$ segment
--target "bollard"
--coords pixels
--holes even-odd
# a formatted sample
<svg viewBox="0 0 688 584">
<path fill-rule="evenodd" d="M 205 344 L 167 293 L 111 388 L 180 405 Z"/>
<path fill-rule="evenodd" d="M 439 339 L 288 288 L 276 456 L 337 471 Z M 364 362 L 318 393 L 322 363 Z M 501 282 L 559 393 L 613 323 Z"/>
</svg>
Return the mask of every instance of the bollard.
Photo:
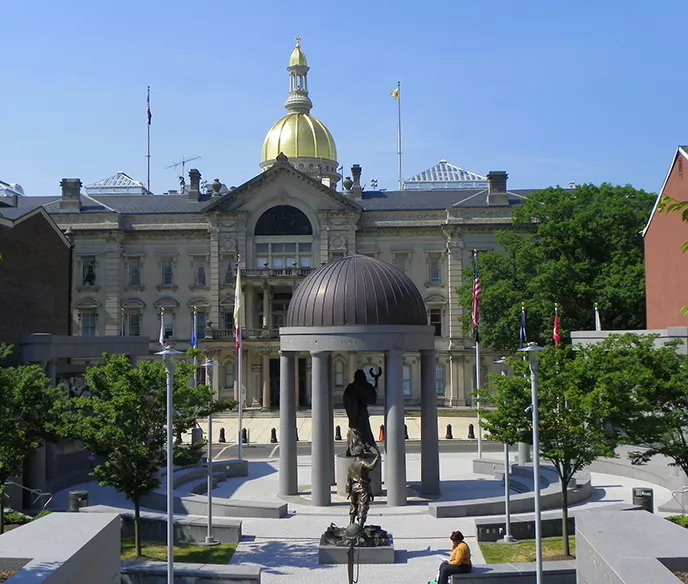
<svg viewBox="0 0 688 584">
<path fill-rule="evenodd" d="M 296 431 L 296 440 L 297 442 L 299 441 L 298 428 Z"/>
<path fill-rule="evenodd" d="M 219 438 L 218 442 L 221 443 L 226 443 L 225 429 L 224 428 L 220 428 Z"/>
<path fill-rule="evenodd" d="M 248 444 L 247 430 L 246 428 L 242 428 L 241 434 L 242 436 L 242 443 L 244 444 Z"/>
<path fill-rule="evenodd" d="M 446 429 L 446 434 L 445 438 L 449 440 L 453 439 L 452 427 L 451 424 L 447 424 Z"/>
<path fill-rule="evenodd" d="M 342 441 L 341 428 L 338 424 L 335 428 L 335 440 Z"/>
<path fill-rule="evenodd" d="M 271 431 L 270 443 L 274 443 L 273 444 L 278 442 L 276 428 L 272 428 Z"/>
<path fill-rule="evenodd" d="M 408 429 L 406 424 L 404 424 L 404 436 L 405 440 L 408 440 L 409 438 L 408 433 Z"/>
<path fill-rule="evenodd" d="M 380 425 L 379 436 L 378 441 L 382 441 L 381 442 L 385 440 L 385 427 L 384 425 Z"/>
<path fill-rule="evenodd" d="M 473 424 L 469 424 L 468 433 L 468 439 L 475 439 L 474 426 Z"/>
</svg>

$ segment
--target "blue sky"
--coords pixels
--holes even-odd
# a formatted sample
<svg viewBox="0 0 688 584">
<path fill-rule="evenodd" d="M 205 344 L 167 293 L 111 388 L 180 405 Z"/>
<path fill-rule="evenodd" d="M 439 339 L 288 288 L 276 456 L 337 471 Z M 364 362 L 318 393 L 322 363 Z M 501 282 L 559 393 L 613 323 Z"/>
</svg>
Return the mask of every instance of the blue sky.
<svg viewBox="0 0 688 584">
<path fill-rule="evenodd" d="M 388 93 L 402 81 L 403 173 L 406 178 L 444 159 L 478 173 L 506 169 L 511 188 L 533 188 L 572 182 L 629 184 L 656 192 L 661 186 L 677 144 L 688 142 L 688 129 L 682 101 L 688 87 L 684 62 L 688 2 L 684 0 L 424 0 L 323 2 L 315 0 L 246 2 L 233 0 L 161 1 L 28 0 L 3 3 L 3 44 L 0 65 L 4 83 L 0 96 L 0 180 L 21 183 L 28 194 L 57 194 L 61 177 L 80 177 L 85 184 L 121 170 L 144 182 L 146 177 L 146 87 L 150 84 L 153 115 L 151 181 L 155 193 L 178 187 L 177 173 L 165 167 L 186 157 L 202 156 L 193 163 L 210 182 L 216 176 L 229 185 L 238 185 L 257 174 L 263 137 L 282 114 L 289 83 L 285 68 L 297 33 L 310 66 L 309 87 L 315 115 L 328 126 L 335 138 L 341 165 L 362 164 L 364 183 L 375 177 L 383 189 L 396 187 L 396 105 Z"/>
</svg>

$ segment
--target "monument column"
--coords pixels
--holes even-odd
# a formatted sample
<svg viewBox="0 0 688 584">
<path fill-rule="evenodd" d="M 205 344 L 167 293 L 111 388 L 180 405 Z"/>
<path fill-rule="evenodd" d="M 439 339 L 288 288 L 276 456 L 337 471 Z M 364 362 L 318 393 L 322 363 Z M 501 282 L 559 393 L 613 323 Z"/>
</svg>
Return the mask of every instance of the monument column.
<svg viewBox="0 0 688 584">
<path fill-rule="evenodd" d="M 403 379 L 403 351 L 395 349 L 386 353 L 387 382 L 385 386 L 386 400 L 386 445 L 387 451 L 385 463 L 386 468 L 385 473 L 387 493 L 387 504 L 393 506 L 405 506 L 407 501 L 406 494 L 405 443 L 404 424 Z"/>
<path fill-rule="evenodd" d="M 313 506 L 326 506 L 331 504 L 331 496 L 330 487 L 332 482 L 330 454 L 331 448 L 329 444 L 330 434 L 328 427 L 328 422 L 331 418 L 332 413 L 329 409 L 328 389 L 328 352 L 311 352 L 312 364 L 312 423 L 311 446 L 312 455 L 311 502 Z"/>
<path fill-rule="evenodd" d="M 295 356 L 295 362 L 293 374 L 294 379 L 293 380 L 295 407 L 298 408 L 302 406 L 300 402 L 300 389 L 299 376 L 298 357 L 298 353 Z"/>
<path fill-rule="evenodd" d="M 437 398 L 435 383 L 436 358 L 434 350 L 420 351 L 421 379 L 421 486 L 423 494 L 435 495 L 440 493 L 439 454 L 438 441 Z"/>
<path fill-rule="evenodd" d="M 294 380 L 295 358 L 295 353 L 280 351 L 280 440 L 279 461 L 280 465 L 279 478 L 279 495 L 298 495 L 297 456 L 296 429 L 296 410 L 294 389 L 293 384 Z"/>
<path fill-rule="evenodd" d="M 267 409 L 271 407 L 270 400 L 270 350 L 265 348 L 262 351 L 262 408 Z"/>
</svg>

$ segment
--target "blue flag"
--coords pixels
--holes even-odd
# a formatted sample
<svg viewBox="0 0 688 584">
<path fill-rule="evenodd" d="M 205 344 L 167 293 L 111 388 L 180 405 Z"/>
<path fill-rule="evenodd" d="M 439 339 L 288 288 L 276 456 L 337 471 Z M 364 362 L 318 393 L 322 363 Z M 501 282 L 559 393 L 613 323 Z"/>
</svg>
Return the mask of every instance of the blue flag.
<svg viewBox="0 0 688 584">
<path fill-rule="evenodd" d="M 196 309 L 194 306 L 193 319 L 191 335 L 190 344 L 193 349 L 196 349 L 197 347 L 196 329 L 197 325 L 197 316 Z"/>
</svg>

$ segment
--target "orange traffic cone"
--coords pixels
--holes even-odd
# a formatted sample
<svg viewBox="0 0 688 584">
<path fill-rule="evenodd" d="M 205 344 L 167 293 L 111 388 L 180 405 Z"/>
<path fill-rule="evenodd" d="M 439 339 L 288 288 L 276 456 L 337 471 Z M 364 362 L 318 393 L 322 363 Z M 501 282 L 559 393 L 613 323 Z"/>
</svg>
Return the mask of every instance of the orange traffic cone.
<svg viewBox="0 0 688 584">
<path fill-rule="evenodd" d="M 381 424 L 380 428 L 378 441 L 384 441 L 385 439 L 385 426 Z"/>
</svg>

